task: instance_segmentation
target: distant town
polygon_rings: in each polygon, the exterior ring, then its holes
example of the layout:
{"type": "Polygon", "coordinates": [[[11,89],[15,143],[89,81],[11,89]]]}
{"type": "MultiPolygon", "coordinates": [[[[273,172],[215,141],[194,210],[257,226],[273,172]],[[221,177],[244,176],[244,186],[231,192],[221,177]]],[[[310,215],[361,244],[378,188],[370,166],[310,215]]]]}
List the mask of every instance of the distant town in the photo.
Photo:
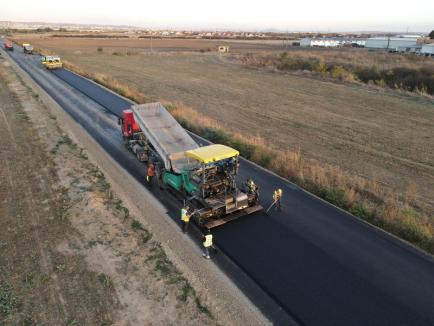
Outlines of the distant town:
{"type": "MultiPolygon", "coordinates": [[[[164,29],[152,29],[134,26],[120,25],[69,24],[63,23],[25,22],[0,21],[0,29],[4,31],[11,30],[19,30],[33,32],[101,32],[127,34],[136,34],[146,37],[174,37],[197,38],[234,39],[286,39],[291,40],[300,39],[305,37],[312,38],[332,37],[351,38],[359,38],[364,39],[377,36],[393,36],[397,34],[378,31],[343,32],[339,33],[314,31],[296,32],[286,31],[288,32],[278,31],[239,31],[217,30],[212,31],[206,30],[186,30],[164,29]]],[[[425,36],[423,33],[411,33],[418,37],[425,36]]]]}
{"type": "Polygon", "coordinates": [[[350,32],[344,33],[322,32],[315,32],[243,31],[224,31],[176,30],[168,29],[156,30],[131,26],[100,25],[58,24],[35,22],[16,22],[0,21],[0,34],[21,33],[51,33],[51,37],[68,37],[127,38],[131,37],[144,38],[165,38],[198,39],[245,40],[264,40],[284,41],[286,45],[292,46],[326,48],[353,47],[364,47],[372,49],[383,49],[390,52],[409,53],[426,56],[434,56],[434,47],[433,40],[423,33],[388,33],[379,31],[375,32],[350,32]]]}

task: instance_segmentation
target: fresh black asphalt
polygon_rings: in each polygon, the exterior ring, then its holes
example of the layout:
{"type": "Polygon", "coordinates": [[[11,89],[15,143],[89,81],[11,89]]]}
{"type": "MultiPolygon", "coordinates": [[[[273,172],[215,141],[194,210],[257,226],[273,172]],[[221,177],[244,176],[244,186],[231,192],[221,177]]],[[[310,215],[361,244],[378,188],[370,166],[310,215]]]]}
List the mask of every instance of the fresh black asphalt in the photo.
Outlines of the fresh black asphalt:
{"type": "MultiPolygon", "coordinates": [[[[432,258],[409,245],[369,225],[301,190],[296,186],[246,161],[242,161],[240,178],[244,180],[251,175],[261,188],[261,201],[266,208],[271,201],[271,192],[279,186],[284,190],[283,213],[273,212],[268,216],[262,213],[254,214],[218,228],[213,232],[219,248],[287,313],[300,324],[307,325],[434,325],[434,262],[432,258]]],[[[122,109],[130,106],[129,102],[89,81],[66,70],[59,70],[53,73],[94,101],[95,110],[91,112],[88,107],[63,98],[52,73],[43,70],[35,58],[16,51],[11,56],[125,168],[138,179],[143,178],[144,169],[132,155],[127,155],[122,145],[115,118],[103,112],[103,107],[117,116],[122,109]]],[[[176,205],[164,196],[158,196],[174,218],[178,217],[176,205]]],[[[277,324],[284,324],[290,322],[269,311],[265,311],[277,324]]],[[[254,302],[261,306],[261,299],[254,298],[254,302]]]]}

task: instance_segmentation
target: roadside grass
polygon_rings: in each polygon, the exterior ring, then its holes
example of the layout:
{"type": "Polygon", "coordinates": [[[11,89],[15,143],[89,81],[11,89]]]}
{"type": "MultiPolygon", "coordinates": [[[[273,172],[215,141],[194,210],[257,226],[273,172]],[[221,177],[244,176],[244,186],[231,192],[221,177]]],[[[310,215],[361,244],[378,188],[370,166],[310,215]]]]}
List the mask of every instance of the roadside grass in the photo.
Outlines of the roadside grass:
{"type": "Polygon", "coordinates": [[[150,246],[149,253],[150,253],[146,259],[146,263],[153,264],[154,271],[158,273],[158,274],[167,284],[177,286],[180,292],[180,293],[177,299],[183,303],[187,303],[189,298],[193,299],[199,312],[206,314],[209,318],[214,319],[214,317],[207,307],[202,303],[196,292],[189,282],[169,259],[166,253],[160,244],[155,241],[151,241],[152,235],[139,221],[132,219],[131,228],[138,233],[144,245],[150,246]]]}
{"type": "Polygon", "coordinates": [[[103,74],[97,73],[90,73],[82,69],[76,65],[63,59],[63,64],[65,68],[70,70],[78,74],[86,77],[94,81],[99,84],[104,86],[125,97],[130,99],[138,103],[150,102],[150,98],[146,97],[139,91],[135,88],[119,81],[109,76],[103,74]]]}
{"type": "Polygon", "coordinates": [[[64,134],[63,134],[56,144],[54,148],[50,151],[52,154],[56,154],[60,146],[65,145],[66,145],[72,150],[76,150],[77,148],[77,146],[68,135],[64,134]]]}
{"type": "Polygon", "coordinates": [[[214,319],[214,317],[207,307],[202,303],[196,292],[189,282],[169,259],[166,253],[160,244],[154,241],[151,241],[152,235],[139,221],[133,219],[131,223],[131,228],[138,233],[143,244],[150,246],[149,250],[150,254],[146,259],[146,263],[153,264],[154,270],[167,284],[177,286],[180,292],[178,298],[182,303],[187,303],[190,297],[193,299],[199,312],[206,314],[209,318],[214,319]]]}
{"type": "Polygon", "coordinates": [[[145,230],[144,226],[139,221],[135,220],[134,219],[131,225],[132,228],[137,231],[141,231],[145,230]]]}
{"type": "Polygon", "coordinates": [[[19,309],[21,304],[19,298],[13,294],[12,288],[9,284],[5,283],[1,282],[3,283],[0,283],[0,316],[7,317],[19,309]]]}
{"type": "Polygon", "coordinates": [[[214,317],[207,307],[204,305],[202,303],[196,292],[189,282],[182,274],[173,264],[168,258],[164,250],[161,245],[155,242],[151,242],[152,247],[150,250],[150,254],[147,258],[145,262],[154,264],[154,270],[165,280],[167,284],[177,285],[180,290],[180,293],[177,299],[183,303],[188,303],[190,298],[194,301],[199,312],[206,314],[209,318],[214,319],[214,317]]]}
{"type": "MultiPolygon", "coordinates": [[[[239,150],[242,156],[254,162],[299,185],[305,189],[360,218],[420,247],[430,253],[434,255],[434,217],[430,217],[426,209],[417,199],[417,187],[413,184],[408,184],[408,189],[401,194],[394,193],[386,186],[374,180],[370,180],[347,172],[334,165],[324,164],[314,160],[304,158],[301,153],[301,149],[278,150],[261,138],[249,136],[228,130],[216,121],[203,115],[191,108],[178,103],[164,102],[165,106],[183,127],[213,142],[225,144],[239,150]],[[408,217],[408,211],[418,212],[418,218],[408,217]]],[[[149,98],[142,94],[135,88],[121,83],[110,77],[86,72],[77,66],[67,62],[65,67],[106,87],[138,103],[148,102],[149,98]]],[[[273,63],[274,58],[268,58],[264,63],[261,58],[256,56],[249,56],[254,64],[261,66],[273,63]]],[[[313,66],[317,72],[328,73],[328,68],[324,61],[320,60],[313,66]]],[[[339,68],[332,73],[338,75],[343,71],[339,68]]],[[[282,59],[285,60],[290,56],[281,54],[282,59]]]]}
{"type": "Polygon", "coordinates": [[[102,284],[104,288],[111,288],[113,287],[113,283],[110,277],[107,275],[103,273],[99,273],[97,276],[98,281],[102,284]]]}
{"type": "Polygon", "coordinates": [[[70,213],[69,211],[73,204],[68,194],[69,189],[64,187],[61,187],[58,191],[57,200],[55,204],[56,204],[56,215],[59,221],[62,222],[67,222],[69,215],[70,217],[70,213]]]}

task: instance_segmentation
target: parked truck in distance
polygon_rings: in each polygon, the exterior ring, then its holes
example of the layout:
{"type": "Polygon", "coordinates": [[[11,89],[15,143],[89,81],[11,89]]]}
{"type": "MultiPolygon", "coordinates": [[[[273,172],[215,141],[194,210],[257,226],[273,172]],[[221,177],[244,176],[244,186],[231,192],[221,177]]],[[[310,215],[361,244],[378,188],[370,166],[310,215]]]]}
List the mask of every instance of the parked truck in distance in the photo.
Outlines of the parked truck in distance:
{"type": "Polygon", "coordinates": [[[10,51],[14,51],[14,47],[12,42],[10,41],[6,41],[4,44],[4,46],[5,50],[10,51]]]}
{"type": "Polygon", "coordinates": [[[62,68],[63,65],[61,61],[59,56],[42,56],[41,58],[41,62],[46,68],[50,70],[62,68]]]}
{"type": "Polygon", "coordinates": [[[160,103],[150,103],[148,104],[134,105],[129,109],[123,111],[120,121],[123,136],[126,145],[136,156],[140,161],[154,164],[156,171],[156,178],[159,185],[162,189],[172,191],[193,209],[192,218],[200,227],[209,229],[263,209],[258,202],[258,192],[239,188],[236,181],[240,166],[239,161],[239,151],[224,145],[216,144],[200,147],[160,103]]]}
{"type": "Polygon", "coordinates": [[[24,43],[22,44],[23,48],[23,52],[26,54],[33,54],[33,46],[28,43],[24,43]]]}

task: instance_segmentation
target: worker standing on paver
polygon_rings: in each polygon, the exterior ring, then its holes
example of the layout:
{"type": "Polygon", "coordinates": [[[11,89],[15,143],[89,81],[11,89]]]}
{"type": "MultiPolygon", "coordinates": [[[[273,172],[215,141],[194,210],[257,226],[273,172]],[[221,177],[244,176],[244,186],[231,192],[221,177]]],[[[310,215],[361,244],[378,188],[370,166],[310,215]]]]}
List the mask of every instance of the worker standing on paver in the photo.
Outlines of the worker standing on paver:
{"type": "Polygon", "coordinates": [[[204,250],[203,257],[207,259],[210,259],[210,248],[213,247],[213,237],[209,230],[207,230],[207,234],[203,236],[203,242],[204,250]]]}
{"type": "Polygon", "coordinates": [[[181,210],[181,215],[182,227],[183,233],[187,233],[187,231],[190,219],[190,209],[189,205],[185,205],[181,210]]]}
{"type": "Polygon", "coordinates": [[[273,193],[273,202],[275,206],[275,209],[279,211],[282,211],[281,205],[281,201],[283,193],[282,189],[278,188],[273,193]]]}
{"type": "Polygon", "coordinates": [[[253,194],[256,196],[256,200],[258,198],[258,194],[259,188],[254,181],[250,178],[248,178],[246,182],[246,191],[251,194],[253,194]]]}
{"type": "Polygon", "coordinates": [[[155,168],[153,163],[150,163],[148,166],[146,180],[148,184],[149,187],[153,186],[152,185],[152,180],[155,175],[155,168]]]}

